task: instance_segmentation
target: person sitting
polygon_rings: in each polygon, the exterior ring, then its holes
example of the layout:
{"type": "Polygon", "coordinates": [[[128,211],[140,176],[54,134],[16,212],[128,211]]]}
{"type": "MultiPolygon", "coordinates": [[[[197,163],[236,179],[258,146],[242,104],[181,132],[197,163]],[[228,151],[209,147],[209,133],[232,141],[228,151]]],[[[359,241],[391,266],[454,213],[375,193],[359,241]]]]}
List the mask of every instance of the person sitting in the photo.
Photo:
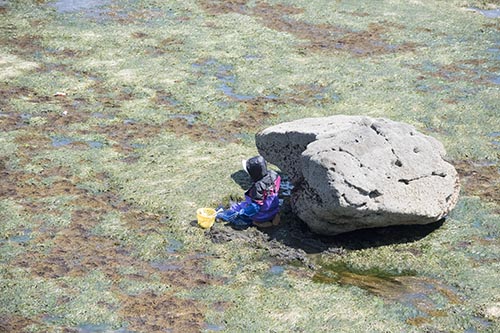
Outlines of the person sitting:
{"type": "Polygon", "coordinates": [[[245,170],[250,176],[252,180],[252,184],[249,189],[245,192],[245,200],[231,205],[229,209],[223,211],[217,214],[217,218],[228,222],[237,227],[247,227],[253,224],[258,227],[267,227],[279,224],[279,193],[281,178],[275,171],[267,169],[267,164],[265,160],[262,156],[256,156],[242,162],[245,170]]]}

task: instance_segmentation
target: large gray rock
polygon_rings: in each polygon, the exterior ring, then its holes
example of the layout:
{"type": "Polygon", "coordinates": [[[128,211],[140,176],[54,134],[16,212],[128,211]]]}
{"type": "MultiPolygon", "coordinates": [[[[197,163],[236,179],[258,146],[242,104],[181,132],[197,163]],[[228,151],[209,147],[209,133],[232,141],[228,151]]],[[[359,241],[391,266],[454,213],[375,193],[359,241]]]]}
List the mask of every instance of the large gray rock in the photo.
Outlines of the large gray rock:
{"type": "Polygon", "coordinates": [[[447,215],[457,202],[459,191],[459,180],[455,168],[444,160],[445,150],[442,144],[434,138],[419,133],[410,125],[389,120],[357,116],[334,116],[323,118],[308,118],[280,124],[266,129],[256,135],[257,148],[263,157],[289,175],[295,187],[291,200],[294,212],[316,233],[332,235],[358,229],[403,224],[425,224],[437,221],[447,215]]]}

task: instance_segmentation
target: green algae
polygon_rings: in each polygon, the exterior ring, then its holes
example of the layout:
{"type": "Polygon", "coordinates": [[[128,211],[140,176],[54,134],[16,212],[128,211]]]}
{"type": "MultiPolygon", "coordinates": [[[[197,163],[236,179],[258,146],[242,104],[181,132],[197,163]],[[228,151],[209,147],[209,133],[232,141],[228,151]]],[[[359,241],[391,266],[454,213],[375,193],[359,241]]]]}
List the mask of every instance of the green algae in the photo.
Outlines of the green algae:
{"type": "MultiPolygon", "coordinates": [[[[419,332],[424,331],[479,332],[498,331],[499,322],[491,310],[498,302],[499,240],[498,190],[498,148],[489,134],[498,132],[498,86],[492,78],[497,69],[498,22],[466,8],[492,8],[486,1],[387,1],[362,3],[351,1],[140,1],[104,3],[98,8],[61,12],[49,2],[35,1],[0,3],[0,194],[0,286],[0,330],[38,332],[71,330],[190,331],[268,331],[419,332]],[[252,134],[268,125],[300,118],[337,114],[362,114],[407,122],[442,141],[463,178],[463,196],[445,223],[420,237],[403,236],[384,243],[359,239],[320,248],[319,258],[309,255],[309,261],[286,260],[272,252],[277,250],[306,254],[282,244],[278,236],[270,242],[265,233],[244,233],[225,242],[213,242],[209,233],[196,226],[196,207],[224,205],[242,196],[245,181],[236,177],[242,159],[256,154],[252,134]],[[146,324],[137,320],[144,313],[146,324]],[[478,160],[488,167],[477,167],[478,160]]],[[[282,222],[292,223],[291,213],[283,212],[282,222]]],[[[213,230],[226,230],[224,224],[218,222],[213,230]]]]}
{"type": "Polygon", "coordinates": [[[0,239],[4,240],[12,237],[21,233],[32,226],[32,225],[28,218],[27,220],[23,212],[22,206],[19,205],[14,201],[8,199],[0,201],[0,220],[4,221],[1,225],[0,234],[0,239]]]}
{"type": "Polygon", "coordinates": [[[404,276],[411,276],[416,274],[416,271],[399,271],[396,273],[388,271],[384,271],[379,268],[375,267],[366,270],[362,270],[349,267],[345,262],[335,262],[322,267],[322,271],[316,273],[312,278],[314,282],[327,283],[345,283],[342,278],[351,277],[355,282],[355,279],[363,280],[364,279],[371,280],[375,282],[393,282],[397,284],[395,277],[404,276]]]}

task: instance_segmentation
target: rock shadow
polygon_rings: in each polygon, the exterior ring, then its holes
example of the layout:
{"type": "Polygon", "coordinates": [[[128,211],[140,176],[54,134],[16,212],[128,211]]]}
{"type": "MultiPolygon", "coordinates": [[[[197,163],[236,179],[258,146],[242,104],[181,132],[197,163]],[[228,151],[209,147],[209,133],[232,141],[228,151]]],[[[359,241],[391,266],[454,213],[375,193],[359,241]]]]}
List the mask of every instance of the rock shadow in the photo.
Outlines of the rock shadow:
{"type": "Polygon", "coordinates": [[[387,245],[411,243],[415,242],[426,237],[443,225],[445,219],[432,223],[424,225],[401,225],[357,230],[333,236],[324,236],[313,233],[306,224],[299,219],[290,212],[282,212],[282,223],[277,227],[260,230],[267,235],[270,241],[276,241],[289,248],[302,250],[308,254],[313,254],[329,252],[334,253],[341,254],[347,250],[357,250],[369,248],[374,248],[387,245]]]}
{"type": "MultiPolygon", "coordinates": [[[[277,226],[267,228],[251,227],[244,231],[232,228],[229,224],[224,227],[218,227],[209,234],[215,243],[223,243],[237,239],[241,239],[264,246],[281,258],[289,258],[303,257],[299,253],[306,254],[331,253],[341,254],[351,250],[358,250],[396,244],[412,243],[426,237],[441,227],[446,219],[424,225],[399,225],[357,230],[333,236],[326,236],[317,234],[311,231],[309,227],[293,213],[290,204],[290,197],[280,192],[280,197],[283,201],[281,209],[281,223],[277,226]]],[[[232,179],[245,191],[250,187],[252,183],[250,178],[244,170],[239,170],[230,175],[232,179]]],[[[287,175],[279,173],[286,182],[287,175]]]]}

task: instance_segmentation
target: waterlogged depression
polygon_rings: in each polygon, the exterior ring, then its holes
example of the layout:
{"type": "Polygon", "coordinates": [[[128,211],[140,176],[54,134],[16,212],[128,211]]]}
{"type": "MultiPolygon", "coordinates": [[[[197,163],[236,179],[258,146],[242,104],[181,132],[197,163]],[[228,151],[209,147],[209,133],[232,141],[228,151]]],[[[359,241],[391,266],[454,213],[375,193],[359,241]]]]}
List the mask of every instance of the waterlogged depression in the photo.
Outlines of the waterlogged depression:
{"type": "Polygon", "coordinates": [[[84,12],[91,11],[109,5],[110,1],[86,0],[62,0],[50,2],[50,5],[54,7],[59,13],[84,12]]]}
{"type": "Polygon", "coordinates": [[[498,5],[481,1],[405,2],[391,0],[363,3],[356,1],[150,1],[50,1],[0,2],[0,221],[0,332],[79,332],[317,331],[499,332],[499,194],[498,5]],[[257,131],[282,121],[335,114],[361,114],[407,122],[442,141],[461,178],[461,200],[447,219],[430,225],[382,228],[328,237],[313,234],[291,211],[294,187],[282,173],[281,225],[265,229],[235,230],[221,222],[206,231],[197,227],[195,210],[239,200],[250,183],[239,162],[256,154],[253,136],[257,131]]]}

